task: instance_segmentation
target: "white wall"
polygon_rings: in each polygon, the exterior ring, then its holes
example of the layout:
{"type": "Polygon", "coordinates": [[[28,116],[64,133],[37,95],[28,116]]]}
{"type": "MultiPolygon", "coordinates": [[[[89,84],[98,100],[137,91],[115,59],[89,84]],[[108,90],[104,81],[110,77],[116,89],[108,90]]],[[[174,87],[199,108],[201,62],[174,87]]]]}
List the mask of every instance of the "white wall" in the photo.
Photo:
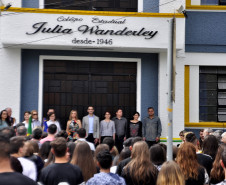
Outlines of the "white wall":
{"type": "MultiPolygon", "coordinates": [[[[179,138],[179,132],[184,129],[184,64],[183,62],[185,58],[180,56],[179,55],[176,59],[176,74],[177,72],[176,79],[176,87],[175,102],[173,105],[173,138],[179,138]]],[[[167,108],[167,78],[166,74],[167,70],[167,53],[160,53],[159,56],[159,96],[158,100],[159,112],[159,116],[162,122],[163,131],[161,137],[166,137],[167,135],[167,125],[168,121],[167,108]]]]}
{"type": "Polygon", "coordinates": [[[191,65],[190,68],[189,85],[189,102],[189,122],[193,122],[195,123],[199,122],[199,66],[197,66],[191,65]]]}
{"type": "Polygon", "coordinates": [[[177,11],[176,10],[180,8],[180,7],[182,4],[185,9],[185,0],[176,0],[171,2],[170,0],[160,0],[159,3],[159,12],[162,13],[177,13],[177,11]]]}
{"type": "MultiPolygon", "coordinates": [[[[17,119],[15,120],[19,121],[20,101],[20,86],[21,66],[21,50],[19,49],[4,49],[2,44],[1,43],[1,36],[0,39],[0,88],[0,110],[2,110],[6,108],[7,107],[11,107],[13,112],[12,115],[17,119]]],[[[0,23],[2,18],[0,16],[0,23]]]]}
{"type": "Polygon", "coordinates": [[[201,5],[201,0],[191,0],[191,5],[201,5]]]}
{"type": "Polygon", "coordinates": [[[1,0],[4,5],[8,5],[6,4],[11,3],[12,5],[12,7],[22,7],[22,0],[1,0]]]}

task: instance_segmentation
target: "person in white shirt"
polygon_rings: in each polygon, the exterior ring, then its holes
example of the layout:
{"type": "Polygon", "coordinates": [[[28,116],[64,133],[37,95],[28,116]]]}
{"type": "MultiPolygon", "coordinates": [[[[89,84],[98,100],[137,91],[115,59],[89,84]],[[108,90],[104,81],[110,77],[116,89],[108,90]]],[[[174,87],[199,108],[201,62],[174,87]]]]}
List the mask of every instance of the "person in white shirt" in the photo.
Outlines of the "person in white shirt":
{"type": "Polygon", "coordinates": [[[36,128],[37,127],[41,127],[41,124],[39,120],[38,119],[38,112],[36,110],[32,110],[31,112],[32,120],[31,126],[32,124],[32,130],[36,128]]]}
{"type": "Polygon", "coordinates": [[[10,139],[10,144],[11,152],[10,150],[11,156],[12,156],[17,158],[20,162],[23,168],[23,170],[22,174],[30,178],[35,181],[37,180],[37,172],[35,164],[31,161],[23,157],[25,153],[25,147],[24,142],[25,144],[25,138],[22,136],[15,136],[10,139]]]}
{"type": "Polygon", "coordinates": [[[78,128],[77,135],[78,138],[76,142],[81,141],[85,141],[89,144],[91,151],[95,152],[93,151],[95,151],[95,147],[93,143],[86,141],[85,136],[86,138],[86,130],[84,128],[80,128],[79,130],[78,128]]]}
{"type": "Polygon", "coordinates": [[[28,128],[29,122],[29,118],[31,113],[29,111],[25,111],[24,114],[24,121],[21,123],[24,123],[26,128],[28,128]]]}
{"type": "Polygon", "coordinates": [[[57,130],[56,134],[60,132],[61,131],[61,127],[59,122],[56,120],[56,116],[54,112],[51,112],[49,115],[49,121],[47,121],[47,124],[48,128],[51,124],[55,124],[57,126],[57,130]]]}

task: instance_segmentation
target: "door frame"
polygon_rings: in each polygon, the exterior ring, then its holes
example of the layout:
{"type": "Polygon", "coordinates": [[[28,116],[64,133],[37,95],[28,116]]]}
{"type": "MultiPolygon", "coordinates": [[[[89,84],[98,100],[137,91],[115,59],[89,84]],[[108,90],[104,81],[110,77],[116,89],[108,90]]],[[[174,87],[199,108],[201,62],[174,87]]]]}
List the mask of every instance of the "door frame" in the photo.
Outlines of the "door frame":
{"type": "Polygon", "coordinates": [[[75,60],[82,61],[97,61],[116,62],[136,62],[137,64],[137,75],[136,82],[137,86],[136,93],[136,107],[137,111],[141,113],[141,58],[125,58],[105,57],[97,57],[77,56],[64,56],[46,55],[40,55],[39,58],[39,85],[38,90],[38,114],[39,118],[42,118],[43,110],[43,95],[44,83],[43,79],[44,75],[44,60],[72,60],[77,61],[75,60]]]}

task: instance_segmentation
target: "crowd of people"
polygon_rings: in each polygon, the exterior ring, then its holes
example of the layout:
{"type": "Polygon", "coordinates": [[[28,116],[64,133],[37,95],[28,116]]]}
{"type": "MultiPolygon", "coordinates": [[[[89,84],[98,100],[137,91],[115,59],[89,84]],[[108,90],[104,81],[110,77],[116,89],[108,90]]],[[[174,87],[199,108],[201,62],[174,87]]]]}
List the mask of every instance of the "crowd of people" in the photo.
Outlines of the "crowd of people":
{"type": "Polygon", "coordinates": [[[94,108],[90,105],[87,110],[88,114],[80,121],[77,116],[77,111],[73,110],[70,112],[69,119],[66,125],[66,130],[61,129],[61,124],[57,121],[54,109],[49,109],[47,114],[48,118],[41,123],[38,119],[38,111],[24,112],[24,122],[17,124],[15,118],[11,117],[12,110],[9,108],[0,112],[0,184],[9,185],[20,185],[24,184],[29,185],[37,184],[44,185],[72,185],[76,184],[89,185],[198,185],[226,184],[225,176],[226,174],[226,134],[220,130],[214,131],[208,128],[200,131],[199,137],[192,132],[182,131],[179,134],[182,141],[178,146],[173,146],[173,161],[166,161],[167,145],[160,143],[161,129],[161,122],[159,118],[154,115],[154,108],[148,107],[148,117],[139,122],[139,112],[134,113],[132,120],[128,121],[123,116],[123,111],[118,109],[115,117],[111,119],[111,112],[105,112],[105,119],[99,122],[99,118],[94,113],[94,108]],[[30,113],[33,119],[32,122],[32,134],[28,136],[27,132],[30,113]],[[47,132],[45,132],[45,126],[47,126],[47,132]]]}

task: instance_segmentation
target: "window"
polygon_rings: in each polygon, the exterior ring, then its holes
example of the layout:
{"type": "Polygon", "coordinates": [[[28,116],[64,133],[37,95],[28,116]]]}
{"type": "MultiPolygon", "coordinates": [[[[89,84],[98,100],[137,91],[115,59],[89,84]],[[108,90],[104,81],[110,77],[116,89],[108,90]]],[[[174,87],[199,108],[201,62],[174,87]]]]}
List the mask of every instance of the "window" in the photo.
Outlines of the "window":
{"type": "Polygon", "coordinates": [[[226,5],[226,0],[201,0],[201,5],[226,5]]]}
{"type": "Polygon", "coordinates": [[[111,11],[130,12],[137,12],[137,0],[56,0],[45,0],[45,8],[48,9],[59,9],[78,10],[84,10],[103,11],[111,11]]]}
{"type": "Polygon", "coordinates": [[[199,75],[200,79],[199,84],[200,84],[199,91],[199,116],[200,122],[213,121],[217,122],[226,121],[226,67],[212,67],[200,66],[200,71],[199,75]]]}

